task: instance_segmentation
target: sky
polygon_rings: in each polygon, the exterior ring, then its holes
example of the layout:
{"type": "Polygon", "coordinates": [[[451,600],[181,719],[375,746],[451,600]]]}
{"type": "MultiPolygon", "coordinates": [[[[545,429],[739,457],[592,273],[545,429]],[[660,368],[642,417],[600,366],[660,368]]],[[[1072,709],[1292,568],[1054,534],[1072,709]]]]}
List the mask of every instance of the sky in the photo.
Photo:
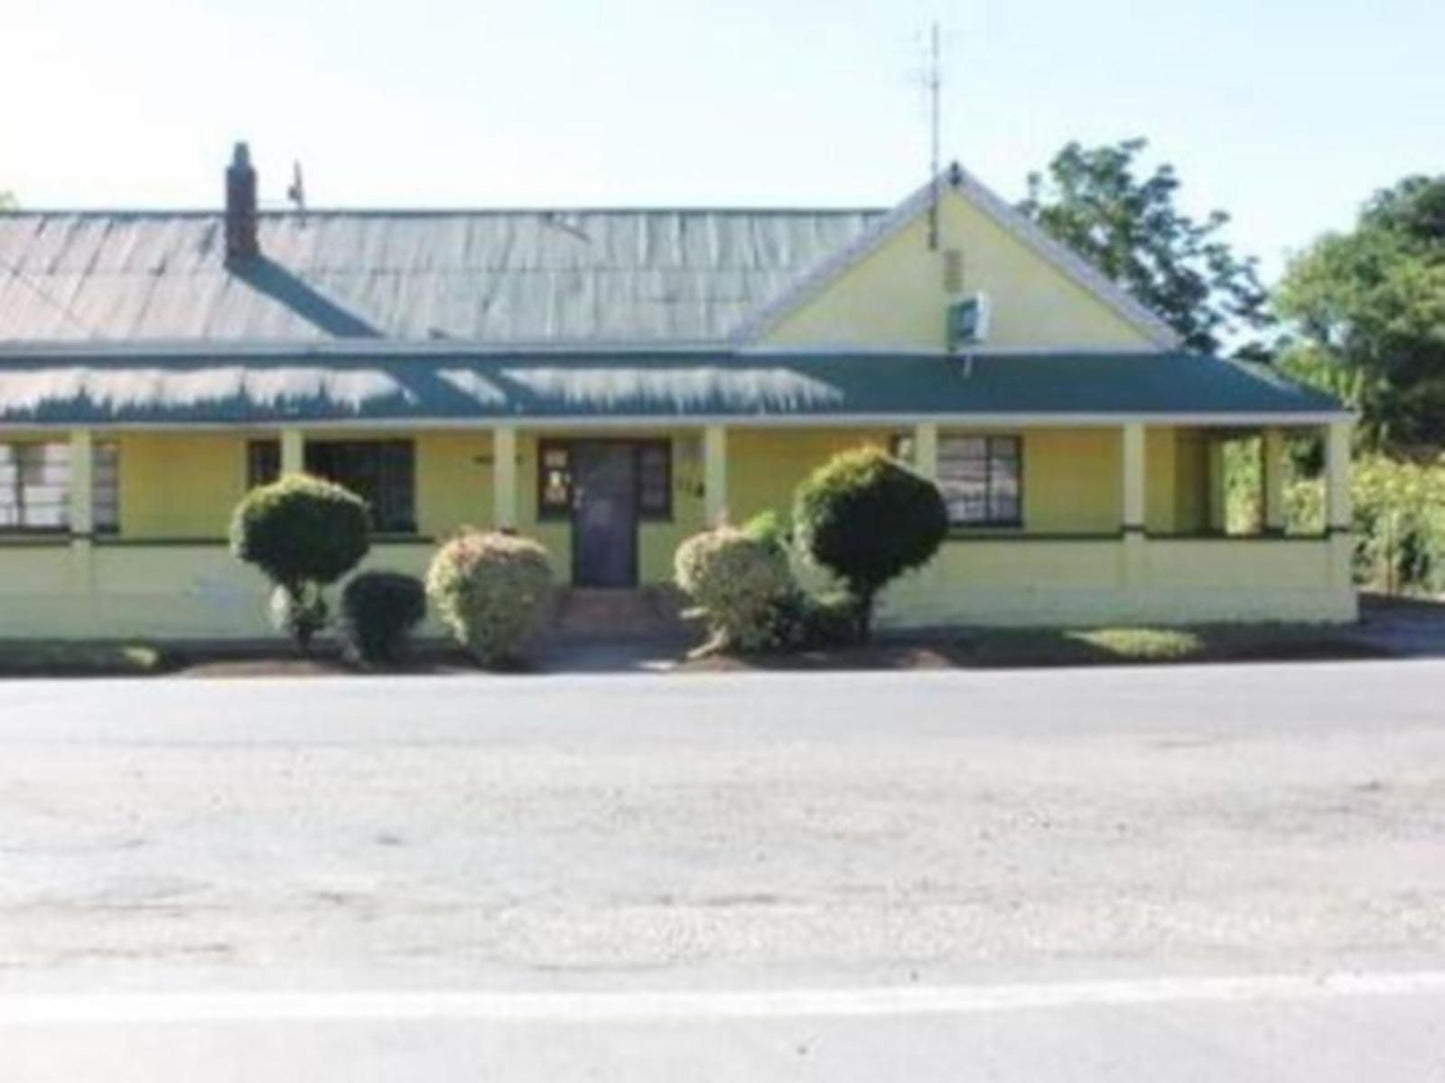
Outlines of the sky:
{"type": "Polygon", "coordinates": [[[4,0],[0,28],[8,46],[0,74],[0,184],[28,207],[217,207],[232,142],[247,139],[260,174],[261,205],[282,205],[294,161],[301,161],[312,207],[661,206],[887,206],[904,197],[928,177],[927,26],[937,18],[943,33],[942,160],[956,159],[1010,200],[1023,196],[1026,178],[1071,139],[1097,145],[1139,135],[1149,140],[1151,159],[1176,165],[1186,210],[1231,212],[1230,240],[1274,276],[1287,256],[1327,229],[1347,228],[1365,197],[1408,173],[1445,173],[1445,3],[1440,0],[1092,0],[831,0],[608,0],[525,0],[504,4],[480,0],[4,0]]]}

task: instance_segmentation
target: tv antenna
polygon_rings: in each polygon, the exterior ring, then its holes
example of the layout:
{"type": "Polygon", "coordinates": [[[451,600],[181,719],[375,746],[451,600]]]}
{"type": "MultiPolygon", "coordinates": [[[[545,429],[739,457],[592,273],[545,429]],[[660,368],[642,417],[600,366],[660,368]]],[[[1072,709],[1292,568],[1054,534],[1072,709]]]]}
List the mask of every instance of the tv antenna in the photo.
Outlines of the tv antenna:
{"type": "Polygon", "coordinates": [[[293,164],[293,179],[291,185],[287,188],[286,196],[295,206],[298,212],[304,217],[306,208],[305,201],[305,194],[301,163],[297,159],[293,164]]]}
{"type": "Polygon", "coordinates": [[[931,23],[929,45],[929,62],[926,85],[929,96],[930,128],[930,198],[928,228],[929,251],[937,251],[939,243],[938,201],[939,197],[941,107],[941,56],[939,23],[936,19],[931,23]]]}

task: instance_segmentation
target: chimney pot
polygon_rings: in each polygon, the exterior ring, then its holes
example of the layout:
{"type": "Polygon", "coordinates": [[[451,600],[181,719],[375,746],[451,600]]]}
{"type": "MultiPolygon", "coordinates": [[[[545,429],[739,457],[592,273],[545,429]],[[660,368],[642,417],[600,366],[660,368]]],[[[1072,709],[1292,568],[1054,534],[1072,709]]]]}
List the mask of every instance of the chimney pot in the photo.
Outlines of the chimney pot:
{"type": "Polygon", "coordinates": [[[225,215],[226,259],[228,263],[246,260],[258,255],[257,223],[256,172],[251,164],[248,144],[239,141],[234,148],[232,161],[226,171],[226,202],[225,215]]]}

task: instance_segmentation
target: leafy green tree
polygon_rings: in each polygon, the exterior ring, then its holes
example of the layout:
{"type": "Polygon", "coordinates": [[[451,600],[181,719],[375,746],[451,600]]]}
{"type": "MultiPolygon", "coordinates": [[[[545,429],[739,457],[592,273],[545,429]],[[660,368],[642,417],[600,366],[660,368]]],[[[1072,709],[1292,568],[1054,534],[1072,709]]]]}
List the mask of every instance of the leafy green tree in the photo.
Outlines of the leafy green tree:
{"type": "Polygon", "coordinates": [[[343,577],[369,550],[369,521],[366,502],[343,487],[305,474],[294,474],[252,490],[235,508],[230,528],[231,551],[238,559],[256,566],[276,585],[271,605],[273,622],[293,637],[302,651],[308,650],[313,635],[325,623],[327,611],[322,588],[343,577]]]}
{"type": "Polygon", "coordinates": [[[797,489],[793,518],[798,544],[811,558],[840,578],[854,604],[858,636],[866,642],[870,634],[875,601],[879,592],[898,575],[928,563],[947,535],[948,521],[945,503],[936,485],[876,448],[867,447],[841,453],[808,476],[797,489]]]}
{"type": "Polygon", "coordinates": [[[1412,176],[1376,194],[1364,207],[1352,232],[1325,234],[1290,263],[1276,297],[1277,308],[1292,324],[1298,336],[1281,361],[1291,375],[1336,394],[1362,413],[1360,436],[1365,445],[1396,452],[1445,444],[1445,176],[1412,176]]]}
{"type": "Polygon", "coordinates": [[[1266,292],[1259,280],[1255,258],[1239,258],[1220,235],[1230,216],[1216,209],[1200,222],[1181,212],[1174,203],[1180,184],[1172,166],[1165,164],[1144,175],[1139,159],[1148,144],[1141,138],[1089,149],[1073,141],[1057,153],[1043,172],[1028,176],[1029,194],[1018,208],[1059,241],[1081,255],[1168,323],[1190,350],[1216,354],[1230,341],[1241,356],[1263,358],[1269,352],[1261,339],[1271,324],[1266,292]]]}
{"type": "Polygon", "coordinates": [[[0,211],[11,210],[18,208],[18,204],[13,194],[7,191],[0,190],[0,211]]]}

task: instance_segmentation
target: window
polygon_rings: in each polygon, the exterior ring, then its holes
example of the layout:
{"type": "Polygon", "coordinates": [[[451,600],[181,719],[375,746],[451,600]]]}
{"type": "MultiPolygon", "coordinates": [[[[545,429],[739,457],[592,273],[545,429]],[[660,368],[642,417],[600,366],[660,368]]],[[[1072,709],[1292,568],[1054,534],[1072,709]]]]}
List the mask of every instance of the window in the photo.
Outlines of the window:
{"type": "Polygon", "coordinates": [[[658,441],[639,444],[636,448],[637,506],[640,518],[670,519],[672,514],[671,449],[670,442],[658,441]]]}
{"type": "Polygon", "coordinates": [[[956,436],[940,438],[938,448],[938,483],[947,505],[950,523],[956,526],[1019,526],[1021,521],[1021,438],[1017,436],[956,436]]]}
{"type": "MultiPolygon", "coordinates": [[[[67,442],[42,442],[0,444],[0,530],[65,531],[70,526],[71,482],[71,445],[67,442]]],[[[98,532],[115,532],[119,523],[119,448],[114,442],[98,442],[93,447],[92,480],[92,509],[93,529],[98,532]]]]}
{"type": "Polygon", "coordinates": [[[280,478],[280,441],[273,439],[249,441],[247,449],[247,485],[248,489],[272,483],[280,478]]]}
{"type": "Polygon", "coordinates": [[[538,519],[565,519],[570,517],[572,507],[573,475],[571,447],[567,444],[551,441],[540,441],[539,446],[538,494],[538,519]]]}
{"type": "MultiPolygon", "coordinates": [[[[414,491],[414,444],[408,440],[351,440],[347,441],[312,441],[305,444],[304,463],[306,472],[341,485],[365,500],[369,506],[373,529],[381,533],[409,534],[415,532],[414,491]]],[[[280,445],[277,439],[250,441],[247,451],[248,486],[253,487],[271,482],[280,477],[280,445]]]]}
{"type": "MultiPolygon", "coordinates": [[[[672,514],[672,458],[670,441],[660,440],[633,443],[636,513],[640,519],[670,519],[672,514]]],[[[569,519],[572,513],[575,481],[573,447],[568,441],[539,441],[539,465],[537,483],[538,519],[569,519]]]]}

